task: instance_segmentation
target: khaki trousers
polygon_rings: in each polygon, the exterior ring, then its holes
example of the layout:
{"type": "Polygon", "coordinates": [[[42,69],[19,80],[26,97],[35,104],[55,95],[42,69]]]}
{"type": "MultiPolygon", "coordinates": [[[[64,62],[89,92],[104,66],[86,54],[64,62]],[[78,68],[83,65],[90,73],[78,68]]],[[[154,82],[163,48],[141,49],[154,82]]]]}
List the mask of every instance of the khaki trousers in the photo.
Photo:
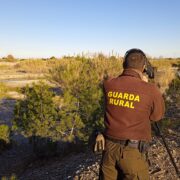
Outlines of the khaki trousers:
{"type": "Polygon", "coordinates": [[[107,140],[106,141],[105,150],[102,158],[102,162],[100,172],[100,180],[149,180],[148,164],[147,163],[145,159],[144,154],[140,153],[138,149],[126,146],[107,140]]]}

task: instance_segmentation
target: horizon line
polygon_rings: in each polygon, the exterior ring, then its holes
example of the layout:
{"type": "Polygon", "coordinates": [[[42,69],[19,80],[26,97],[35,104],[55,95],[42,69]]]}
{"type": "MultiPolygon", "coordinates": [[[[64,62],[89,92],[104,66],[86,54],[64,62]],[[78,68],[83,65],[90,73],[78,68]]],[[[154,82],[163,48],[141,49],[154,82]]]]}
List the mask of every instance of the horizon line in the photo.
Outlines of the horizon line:
{"type": "MultiPolygon", "coordinates": [[[[1,60],[2,59],[7,58],[7,56],[11,55],[16,59],[49,59],[53,57],[57,58],[55,59],[60,59],[66,57],[76,57],[81,56],[79,57],[91,58],[99,56],[97,55],[102,55],[109,58],[110,57],[115,56],[113,57],[119,58],[123,58],[124,56],[125,55],[120,55],[120,53],[112,51],[108,53],[105,53],[101,51],[93,52],[86,51],[88,52],[83,51],[80,53],[69,53],[61,55],[56,55],[40,56],[16,56],[12,54],[14,53],[7,53],[7,55],[0,55],[1,60]]],[[[147,53],[145,53],[147,57],[147,58],[154,59],[169,59],[167,58],[176,59],[180,59],[180,56],[165,56],[161,55],[157,56],[152,56],[147,53]]]]}

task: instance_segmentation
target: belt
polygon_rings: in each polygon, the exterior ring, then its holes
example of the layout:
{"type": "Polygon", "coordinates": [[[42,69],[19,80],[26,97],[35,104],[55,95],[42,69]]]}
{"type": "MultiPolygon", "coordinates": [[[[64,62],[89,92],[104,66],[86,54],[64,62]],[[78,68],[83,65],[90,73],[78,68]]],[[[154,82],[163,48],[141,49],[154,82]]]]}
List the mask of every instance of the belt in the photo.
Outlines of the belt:
{"type": "Polygon", "coordinates": [[[127,144],[127,140],[120,140],[112,138],[108,136],[106,136],[106,139],[112,141],[112,142],[120,144],[125,145],[127,144]]]}
{"type": "Polygon", "coordinates": [[[140,141],[138,140],[128,140],[130,139],[126,140],[120,140],[112,138],[108,136],[106,136],[106,139],[111,141],[115,143],[121,144],[122,145],[131,147],[136,148],[137,148],[138,150],[139,146],[140,141]]]}

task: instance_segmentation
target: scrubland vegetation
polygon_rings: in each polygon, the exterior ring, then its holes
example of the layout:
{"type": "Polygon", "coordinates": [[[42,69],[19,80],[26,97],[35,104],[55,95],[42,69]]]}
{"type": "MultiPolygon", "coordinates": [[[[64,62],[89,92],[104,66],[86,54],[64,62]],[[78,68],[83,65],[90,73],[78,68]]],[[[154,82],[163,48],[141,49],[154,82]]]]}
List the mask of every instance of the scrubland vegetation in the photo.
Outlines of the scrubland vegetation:
{"type": "MultiPolygon", "coordinates": [[[[15,107],[13,125],[13,130],[21,133],[35,143],[39,142],[39,139],[46,139],[46,142],[68,141],[71,142],[81,142],[86,144],[91,133],[96,129],[103,129],[103,99],[102,84],[103,80],[109,77],[113,77],[119,75],[122,71],[122,58],[117,58],[113,56],[107,57],[100,55],[93,58],[78,57],[66,57],[59,59],[55,59],[37,60],[33,59],[25,60],[16,60],[11,57],[7,64],[3,62],[0,66],[0,70],[7,72],[20,73],[25,73],[43,74],[43,78],[50,83],[48,85],[41,81],[38,83],[21,89],[20,91],[25,97],[18,100],[15,107]]],[[[169,84],[171,89],[165,93],[169,94],[174,93],[179,91],[179,77],[175,77],[175,70],[171,67],[180,65],[180,59],[151,59],[151,63],[158,69],[157,75],[155,79],[155,83],[159,84],[163,91],[163,93],[169,84]]],[[[5,95],[8,89],[6,85],[1,83],[0,88],[1,100],[5,95]]],[[[179,95],[176,102],[179,103],[179,95]]],[[[6,134],[7,132],[3,131],[1,132],[6,134]]]]}

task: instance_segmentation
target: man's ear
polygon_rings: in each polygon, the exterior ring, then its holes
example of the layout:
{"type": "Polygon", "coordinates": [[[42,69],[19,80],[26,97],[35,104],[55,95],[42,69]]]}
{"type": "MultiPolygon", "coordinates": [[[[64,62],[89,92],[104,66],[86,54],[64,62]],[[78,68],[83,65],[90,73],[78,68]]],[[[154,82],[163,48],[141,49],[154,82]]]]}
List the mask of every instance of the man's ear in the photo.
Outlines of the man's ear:
{"type": "Polygon", "coordinates": [[[143,72],[144,72],[146,65],[143,65],[142,73],[143,72]]]}

